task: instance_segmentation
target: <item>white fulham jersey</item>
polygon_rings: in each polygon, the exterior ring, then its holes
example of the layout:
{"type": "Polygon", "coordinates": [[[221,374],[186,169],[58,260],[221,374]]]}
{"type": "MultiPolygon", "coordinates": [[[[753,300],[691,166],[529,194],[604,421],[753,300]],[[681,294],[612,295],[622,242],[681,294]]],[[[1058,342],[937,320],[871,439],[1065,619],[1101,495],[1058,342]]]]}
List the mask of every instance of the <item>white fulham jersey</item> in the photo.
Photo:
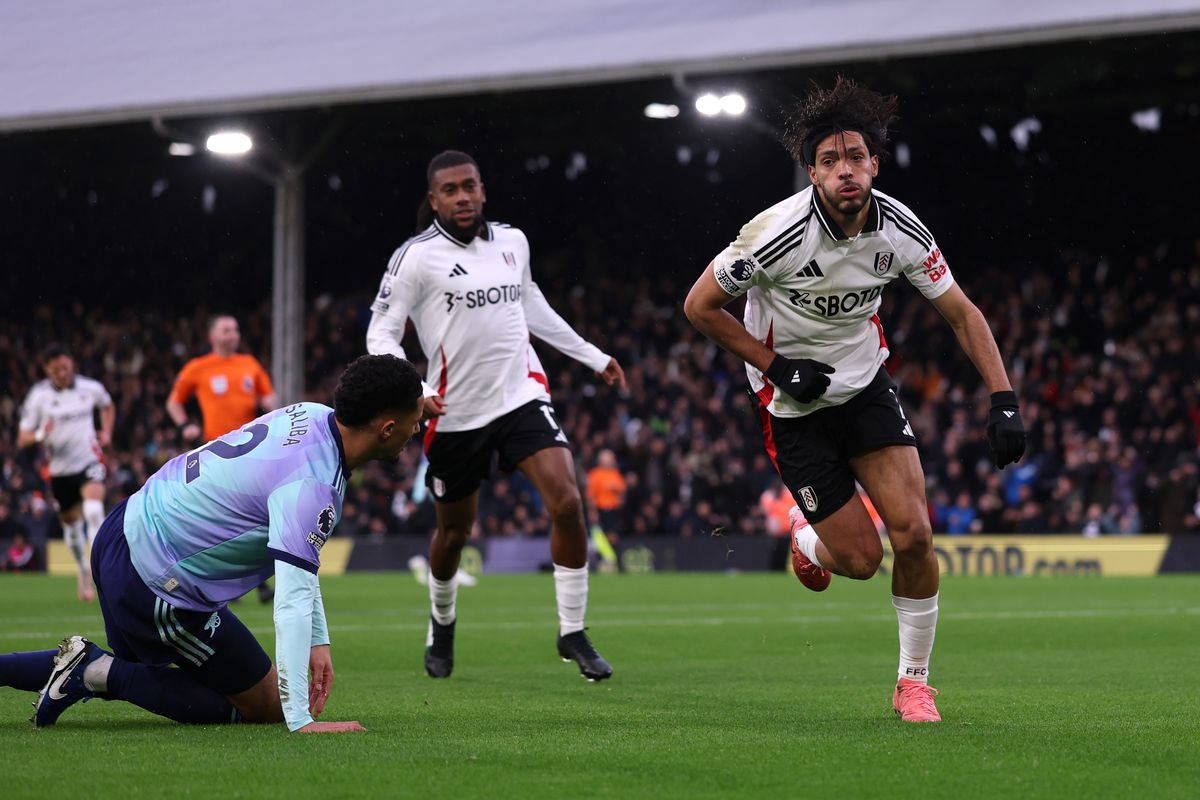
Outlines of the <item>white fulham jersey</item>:
{"type": "Polygon", "coordinates": [[[112,405],[111,397],[100,382],[76,374],[71,385],[58,390],[49,379],[41,380],[32,387],[22,407],[19,428],[24,431],[38,431],[49,421],[54,422],[43,443],[50,456],[50,474],[56,477],[81,473],[102,460],[102,453],[97,440],[94,419],[94,410],[112,405]]]}
{"type": "Polygon", "coordinates": [[[492,222],[467,245],[456,239],[437,222],[394,252],[381,282],[367,336],[367,350],[373,354],[387,353],[405,357],[401,343],[407,318],[411,317],[428,362],[426,396],[436,394],[445,398],[446,414],[430,423],[442,432],[473,430],[534,399],[549,400],[548,381],[530,342],[530,333],[597,372],[604,369],[611,358],[583,339],[552,309],[531,277],[528,240],[520,230],[492,222]]]}
{"type": "Polygon", "coordinates": [[[890,353],[877,314],[883,288],[902,273],[928,300],[937,298],[953,285],[953,278],[931,234],[905,205],[874,189],[867,220],[859,236],[849,238],[827,213],[812,186],[760,213],[740,230],[738,238],[713,260],[714,278],[733,297],[748,294],[743,323],[750,333],[774,351],[790,358],[810,358],[835,367],[827,392],[811,404],[800,403],[765,380],[762,373],[747,364],[749,381],[772,415],[795,418],[849,400],[868,385],[890,353]]]}

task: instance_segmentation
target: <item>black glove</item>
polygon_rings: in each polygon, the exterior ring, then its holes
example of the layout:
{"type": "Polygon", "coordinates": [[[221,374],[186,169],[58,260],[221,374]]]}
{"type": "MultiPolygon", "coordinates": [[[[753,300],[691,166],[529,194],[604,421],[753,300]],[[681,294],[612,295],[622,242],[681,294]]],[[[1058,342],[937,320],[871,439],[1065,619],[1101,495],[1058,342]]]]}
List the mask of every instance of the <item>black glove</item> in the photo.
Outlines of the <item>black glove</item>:
{"type": "Polygon", "coordinates": [[[1004,391],[991,394],[991,407],[988,414],[986,432],[989,443],[990,455],[996,467],[1002,469],[1008,464],[1017,462],[1024,455],[1026,443],[1026,434],[1021,418],[1016,394],[1012,391],[1004,391]]]}
{"type": "Polygon", "coordinates": [[[792,359],[777,354],[764,374],[771,382],[801,403],[811,403],[824,394],[830,385],[830,380],[827,375],[836,372],[832,366],[810,359],[792,359]]]}

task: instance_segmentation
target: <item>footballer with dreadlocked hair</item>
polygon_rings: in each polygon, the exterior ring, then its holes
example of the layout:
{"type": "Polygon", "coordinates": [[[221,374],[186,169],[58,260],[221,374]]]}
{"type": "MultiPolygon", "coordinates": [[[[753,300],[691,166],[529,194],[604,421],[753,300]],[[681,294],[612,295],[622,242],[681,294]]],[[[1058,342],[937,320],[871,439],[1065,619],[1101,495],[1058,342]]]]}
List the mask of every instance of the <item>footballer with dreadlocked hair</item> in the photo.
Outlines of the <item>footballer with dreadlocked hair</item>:
{"type": "Polygon", "coordinates": [[[939,567],[934,552],[922,470],[914,432],[898,400],[894,383],[883,366],[890,353],[878,315],[883,287],[902,274],[942,313],[980,374],[992,401],[985,428],[992,459],[999,469],[1022,458],[1026,439],[1017,401],[987,321],[955,281],[931,233],[908,207],[873,187],[898,103],[840,76],[831,88],[814,87],[790,114],[784,145],[805,169],[813,185],[762,212],[743,227],[736,239],[707,266],[686,297],[685,313],[698,330],[744,361],[757,401],[766,450],[798,504],[791,513],[793,568],[802,584],[815,592],[828,588],[833,574],[864,581],[877,573],[883,554],[880,536],[855,485],[860,483],[883,520],[894,556],[891,599],[899,621],[900,659],[892,706],[903,721],[940,722],[928,673],[938,611],[939,567]],[[742,294],[747,297],[742,324],[723,308],[742,294]]]}

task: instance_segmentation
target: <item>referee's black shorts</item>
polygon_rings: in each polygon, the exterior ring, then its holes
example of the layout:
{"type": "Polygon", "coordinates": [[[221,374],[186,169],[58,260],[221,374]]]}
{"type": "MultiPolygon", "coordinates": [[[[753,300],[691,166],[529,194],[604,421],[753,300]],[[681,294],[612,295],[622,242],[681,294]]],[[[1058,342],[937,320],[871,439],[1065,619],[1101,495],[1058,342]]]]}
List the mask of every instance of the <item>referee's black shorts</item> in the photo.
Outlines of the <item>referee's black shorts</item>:
{"type": "Polygon", "coordinates": [[[766,447],[781,477],[809,522],[818,522],[834,513],[854,496],[856,479],[849,465],[849,459],[884,447],[898,445],[916,446],[916,438],[897,398],[894,381],[881,367],[872,382],[857,395],[840,405],[823,408],[803,417],[787,418],[774,416],[760,403],[758,408],[766,447]]]}

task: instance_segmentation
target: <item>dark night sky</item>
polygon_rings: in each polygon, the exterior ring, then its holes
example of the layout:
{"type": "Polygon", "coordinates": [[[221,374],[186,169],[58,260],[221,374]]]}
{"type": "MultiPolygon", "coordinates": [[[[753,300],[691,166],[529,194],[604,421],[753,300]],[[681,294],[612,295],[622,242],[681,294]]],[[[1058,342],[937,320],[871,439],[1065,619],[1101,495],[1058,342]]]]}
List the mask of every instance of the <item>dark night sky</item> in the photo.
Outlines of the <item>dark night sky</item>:
{"type": "MultiPolygon", "coordinates": [[[[526,229],[533,247],[535,269],[557,269],[585,284],[587,271],[663,270],[680,276],[681,290],[751,215],[791,193],[791,164],[779,145],[741,121],[701,119],[668,79],[654,81],[250,115],[234,120],[171,120],[172,125],[200,134],[219,123],[240,122],[255,135],[305,149],[335,120],[341,131],[311,166],[307,182],[308,294],[372,291],[392,249],[410,235],[428,158],[443,148],[469,149],[481,164],[489,194],[488,216],[526,229]],[[674,120],[646,120],[641,109],[650,101],[677,102],[684,112],[674,120]],[[572,181],[564,175],[576,153],[586,157],[586,168],[572,181]],[[681,163],[680,148],[690,150],[691,162],[681,163]]],[[[1178,34],[692,79],[694,86],[740,89],[763,118],[778,124],[783,106],[813,78],[825,81],[837,70],[901,98],[901,119],[892,137],[911,151],[911,165],[885,164],[876,185],[910,205],[934,232],[959,276],[969,284],[969,264],[980,259],[1053,269],[1046,255],[1078,248],[1097,254],[1149,249],[1165,239],[1187,242],[1200,230],[1200,203],[1193,192],[1200,172],[1200,44],[1193,34],[1178,34]],[[1026,153],[1017,151],[1007,131],[1030,114],[1043,124],[1026,153]],[[1130,124],[1131,111],[1154,106],[1162,108],[1162,131],[1146,134],[1130,124]],[[1000,142],[990,148],[978,131],[984,123],[995,128],[1000,142]]],[[[174,159],[147,122],[93,128],[0,135],[0,218],[6,243],[1,283],[15,315],[30,305],[77,297],[101,307],[215,305],[235,309],[258,305],[269,294],[273,192],[263,181],[206,155],[174,159]],[[206,186],[216,193],[210,214],[202,207],[206,186]]]]}

